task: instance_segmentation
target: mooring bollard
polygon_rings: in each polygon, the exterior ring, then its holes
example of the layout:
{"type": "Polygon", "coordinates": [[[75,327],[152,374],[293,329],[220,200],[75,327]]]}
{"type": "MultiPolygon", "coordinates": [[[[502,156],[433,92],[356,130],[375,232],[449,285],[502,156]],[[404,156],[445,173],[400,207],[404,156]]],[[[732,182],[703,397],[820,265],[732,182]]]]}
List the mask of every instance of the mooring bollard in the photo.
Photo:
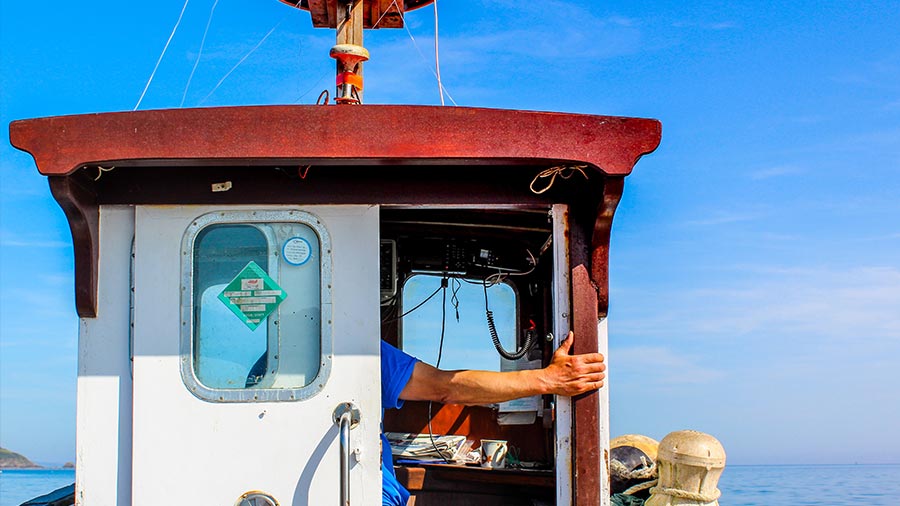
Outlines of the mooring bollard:
{"type": "Polygon", "coordinates": [[[718,481],[725,466],[726,455],[721,443],[711,435],[691,430],[684,430],[670,433],[662,439],[658,447],[657,464],[659,471],[659,483],[650,490],[651,496],[644,506],[718,506],[719,491],[717,487],[718,481]]]}

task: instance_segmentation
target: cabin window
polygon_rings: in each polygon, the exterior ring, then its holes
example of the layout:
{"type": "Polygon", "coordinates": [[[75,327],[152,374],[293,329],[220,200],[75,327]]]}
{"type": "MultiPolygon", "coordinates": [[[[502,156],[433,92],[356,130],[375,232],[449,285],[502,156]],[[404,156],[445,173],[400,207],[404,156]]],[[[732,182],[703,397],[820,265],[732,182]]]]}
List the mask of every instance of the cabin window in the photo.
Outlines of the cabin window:
{"type": "Polygon", "coordinates": [[[259,401],[298,400],[310,397],[324,385],[322,378],[327,376],[330,362],[330,317],[323,317],[322,310],[330,306],[330,288],[321,281],[330,278],[330,255],[322,256],[324,227],[308,214],[297,211],[217,213],[200,217],[185,234],[185,257],[190,259],[190,265],[186,266],[183,292],[191,294],[190,301],[183,300],[182,310],[190,330],[182,334],[182,375],[188,387],[199,397],[214,401],[259,401]],[[298,221],[247,221],[248,216],[257,220],[291,218],[298,221]]]}
{"type": "MultiPolygon", "coordinates": [[[[417,274],[407,278],[403,286],[401,314],[408,312],[402,319],[402,347],[404,351],[431,365],[437,365],[439,351],[441,356],[440,368],[449,370],[460,369],[475,369],[493,371],[505,370],[511,367],[511,363],[500,356],[494,346],[487,322],[485,306],[485,288],[482,280],[454,278],[447,279],[446,300],[442,307],[442,275],[417,274]],[[444,318],[444,338],[441,350],[441,327],[444,318]],[[413,309],[433,294],[429,301],[413,309]]],[[[517,321],[517,297],[513,284],[502,282],[487,286],[487,297],[494,322],[501,343],[506,350],[512,351],[516,349],[517,321]]]]}

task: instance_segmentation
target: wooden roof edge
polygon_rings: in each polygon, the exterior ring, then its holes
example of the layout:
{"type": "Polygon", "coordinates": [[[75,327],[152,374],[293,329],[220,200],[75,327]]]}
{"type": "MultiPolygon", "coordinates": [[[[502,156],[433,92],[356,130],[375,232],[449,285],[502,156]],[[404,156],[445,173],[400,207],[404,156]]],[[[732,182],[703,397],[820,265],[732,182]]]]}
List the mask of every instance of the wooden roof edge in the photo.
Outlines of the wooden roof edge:
{"type": "Polygon", "coordinates": [[[348,161],[367,163],[433,164],[437,160],[464,160],[468,163],[492,164],[548,160],[569,160],[590,165],[609,176],[627,176],[640,157],[657,149],[661,136],[661,123],[652,119],[529,111],[458,107],[367,105],[363,106],[255,106],[115,112],[52,117],[15,121],[10,124],[10,139],[13,146],[32,154],[40,172],[48,176],[69,175],[83,166],[115,161],[123,165],[147,165],[147,161],[167,162],[178,166],[191,165],[263,163],[267,160],[301,160],[333,164],[348,161]]]}

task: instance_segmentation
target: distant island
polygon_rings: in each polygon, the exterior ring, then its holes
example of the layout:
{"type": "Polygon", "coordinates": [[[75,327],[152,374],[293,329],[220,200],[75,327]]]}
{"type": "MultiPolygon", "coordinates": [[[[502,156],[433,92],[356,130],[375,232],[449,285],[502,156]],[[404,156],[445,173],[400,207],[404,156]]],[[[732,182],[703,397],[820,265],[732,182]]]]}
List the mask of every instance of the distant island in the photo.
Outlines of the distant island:
{"type": "Polygon", "coordinates": [[[16,469],[41,468],[43,467],[31,461],[22,455],[0,447],[0,469],[16,469]]]}

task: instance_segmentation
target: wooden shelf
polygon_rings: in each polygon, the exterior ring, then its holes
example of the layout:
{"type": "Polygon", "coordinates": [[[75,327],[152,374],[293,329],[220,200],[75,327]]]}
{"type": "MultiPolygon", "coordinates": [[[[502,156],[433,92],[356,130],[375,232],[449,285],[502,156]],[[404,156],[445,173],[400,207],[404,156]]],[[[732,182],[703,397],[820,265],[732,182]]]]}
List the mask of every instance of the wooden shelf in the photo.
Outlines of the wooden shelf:
{"type": "Polygon", "coordinates": [[[536,499],[552,504],[555,497],[555,472],[548,470],[494,469],[465,466],[434,464],[395,466],[398,481],[415,497],[415,506],[427,506],[433,504],[463,506],[471,504],[480,506],[489,505],[532,505],[536,499]]]}

